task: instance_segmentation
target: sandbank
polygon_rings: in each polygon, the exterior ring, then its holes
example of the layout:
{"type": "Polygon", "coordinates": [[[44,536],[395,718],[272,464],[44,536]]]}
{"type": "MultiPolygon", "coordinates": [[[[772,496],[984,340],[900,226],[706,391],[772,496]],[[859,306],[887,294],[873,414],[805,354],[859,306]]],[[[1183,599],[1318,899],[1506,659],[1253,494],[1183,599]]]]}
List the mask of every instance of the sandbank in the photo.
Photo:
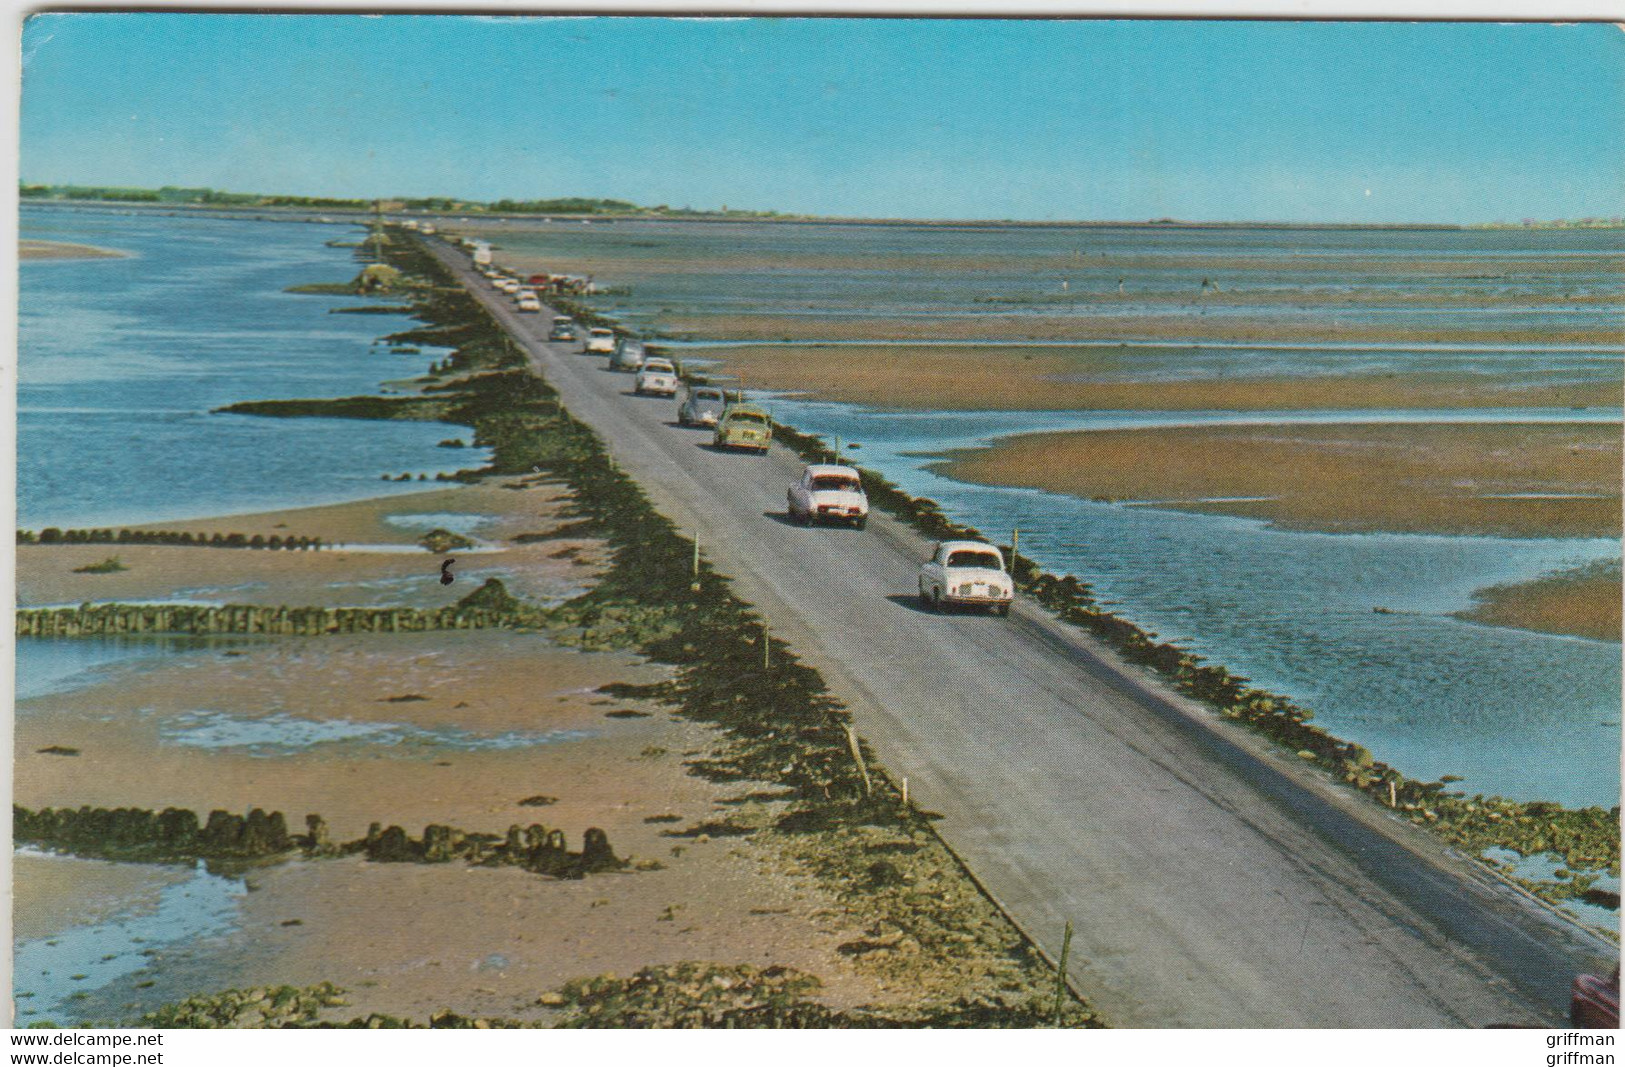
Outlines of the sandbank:
{"type": "Polygon", "coordinates": [[[23,261],[110,258],[127,258],[129,254],[121,251],[74,243],[27,239],[20,239],[18,246],[19,259],[23,261]]]}
{"type": "Polygon", "coordinates": [[[959,451],[932,469],[971,483],[1033,487],[1080,496],[1178,509],[1262,518],[1284,528],[1336,532],[1398,532],[1536,537],[1619,537],[1621,529],[1621,443],[1616,425],[1512,425],[1391,424],[1240,426],[1044,433],[1005,438],[988,449],[959,451]]]}
{"type": "Polygon", "coordinates": [[[658,316],[654,323],[661,337],[698,341],[863,340],[886,341],[1070,341],[1203,342],[1293,344],[1558,344],[1608,346],[1619,344],[1619,330],[1611,324],[1589,329],[1462,327],[1419,328],[1352,321],[1316,322],[1281,316],[1204,315],[1197,310],[1161,317],[1103,314],[1002,314],[998,312],[958,315],[882,316],[682,313],[658,316]]]}
{"type": "Polygon", "coordinates": [[[1622,639],[1621,610],[1623,597],[1620,566],[1617,561],[1556,572],[1528,582],[1487,588],[1474,594],[1475,606],[1457,616],[1474,622],[1618,642],[1622,639]]]}
{"type": "Polygon", "coordinates": [[[1576,374],[1392,373],[1311,374],[1269,377],[1247,375],[1244,353],[1229,361],[1209,350],[1202,352],[1216,369],[1202,375],[1166,377],[1177,365],[1177,352],[1126,347],[1022,348],[968,345],[925,346],[775,345],[684,349],[683,354],[719,361],[718,373],[736,376],[749,388],[811,394],[820,399],[884,409],[933,410],[1213,410],[1436,409],[1492,407],[1618,407],[1623,391],[1618,362],[1598,367],[1593,380],[1575,380],[1576,374]]]}

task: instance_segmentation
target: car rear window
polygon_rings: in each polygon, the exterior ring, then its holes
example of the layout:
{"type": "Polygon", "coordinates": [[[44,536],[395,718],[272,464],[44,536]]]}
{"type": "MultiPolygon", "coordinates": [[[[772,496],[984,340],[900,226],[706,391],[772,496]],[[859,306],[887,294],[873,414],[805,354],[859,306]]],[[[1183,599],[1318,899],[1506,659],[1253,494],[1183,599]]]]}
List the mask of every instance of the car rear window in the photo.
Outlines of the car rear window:
{"type": "Polygon", "coordinates": [[[969,550],[960,550],[949,553],[947,565],[953,567],[996,569],[1001,569],[1001,561],[997,555],[989,551],[969,550]]]}
{"type": "Polygon", "coordinates": [[[734,421],[762,422],[766,420],[761,414],[755,412],[734,412],[729,417],[734,421]]]}
{"type": "Polygon", "coordinates": [[[850,476],[838,475],[822,475],[812,478],[812,488],[816,490],[845,490],[854,491],[859,488],[859,482],[850,476]]]}
{"type": "Polygon", "coordinates": [[[711,390],[701,390],[694,393],[696,400],[719,401],[723,399],[722,395],[719,391],[711,390]]]}

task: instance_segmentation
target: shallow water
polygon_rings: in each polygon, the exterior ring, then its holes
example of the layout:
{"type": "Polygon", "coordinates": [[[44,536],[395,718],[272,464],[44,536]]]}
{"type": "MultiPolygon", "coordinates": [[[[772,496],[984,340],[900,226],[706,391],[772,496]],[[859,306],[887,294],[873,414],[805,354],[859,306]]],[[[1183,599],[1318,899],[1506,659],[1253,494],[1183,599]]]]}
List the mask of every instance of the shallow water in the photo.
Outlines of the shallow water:
{"type": "Polygon", "coordinates": [[[106,683],[115,672],[140,661],[166,658],[210,650],[221,650],[251,643],[254,638],[161,636],[109,636],[94,638],[51,637],[22,637],[15,642],[16,697],[19,701],[106,683]]]}
{"type": "MultiPolygon", "coordinates": [[[[13,975],[21,1026],[46,1020],[64,1026],[88,1022],[75,1011],[75,1001],[149,965],[146,952],[229,931],[240,899],[248,891],[242,879],[210,874],[200,861],[181,882],[166,885],[158,891],[156,905],[149,908],[125,906],[104,920],[68,928],[45,937],[14,944],[13,975]]],[[[85,865],[96,862],[20,848],[15,854],[18,863],[85,865]]],[[[175,868],[163,867],[151,869],[168,876],[175,868]]]]}
{"type": "MultiPolygon", "coordinates": [[[[1317,534],[1275,530],[1256,520],[1099,503],[1034,490],[972,486],[923,469],[945,449],[976,446],[1005,433],[1095,425],[1154,425],[1171,417],[1154,413],[927,413],[892,415],[841,405],[777,399],[775,414],[801,429],[861,446],[847,454],[1000,541],[1019,527],[1022,552],[1051,570],[1079,574],[1120,614],[1314,710],[1317,723],[1417,778],[1463,775],[1456,790],[1578,805],[1619,803],[1620,645],[1478,625],[1448,617],[1468,607],[1474,590],[1619,555],[1613,539],[1519,539],[1383,534],[1317,534]]],[[[1204,413],[1202,421],[1229,421],[1228,416],[1204,413]]]]}
{"type": "Polygon", "coordinates": [[[124,259],[37,261],[21,264],[19,297],[18,520],[22,526],[108,526],[325,503],[422,489],[422,484],[382,482],[379,474],[440,473],[485,463],[486,450],[439,450],[436,443],[461,429],[438,423],[367,421],[310,418],[284,419],[210,413],[221,406],[244,400],[376,394],[379,382],[422,374],[444,351],[426,347],[417,355],[392,353],[375,339],[419,324],[401,315],[328,315],[329,309],[365,303],[362,297],[287,295],[288,285],[347,280],[359,269],[349,250],[325,248],[324,241],[350,232],[344,227],[186,217],[167,218],[31,205],[21,209],[22,237],[88,243],[135,253],[124,259]]]}
{"type": "Polygon", "coordinates": [[[594,735],[579,730],[476,732],[451,727],[427,728],[404,723],[370,722],[342,719],[309,719],[281,712],[263,716],[244,716],[222,711],[201,710],[168,717],[158,729],[162,744],[238,753],[264,758],[287,756],[315,748],[331,746],[376,747],[401,750],[402,754],[432,754],[442,751],[498,751],[582,740],[594,735]]]}

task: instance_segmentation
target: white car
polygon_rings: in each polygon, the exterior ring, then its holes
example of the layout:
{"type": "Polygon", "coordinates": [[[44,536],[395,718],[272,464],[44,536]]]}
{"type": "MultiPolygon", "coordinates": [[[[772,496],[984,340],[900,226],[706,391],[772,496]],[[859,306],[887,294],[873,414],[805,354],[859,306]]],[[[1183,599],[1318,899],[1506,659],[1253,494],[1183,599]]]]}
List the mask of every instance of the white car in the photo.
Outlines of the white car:
{"type": "Polygon", "coordinates": [[[1013,581],[1006,571],[1002,552],[993,545],[971,541],[946,541],[938,543],[931,559],[922,565],[918,579],[920,600],[932,611],[941,611],[950,606],[990,607],[999,615],[1008,615],[1014,594],[1013,581]]]}
{"type": "Polygon", "coordinates": [[[636,379],[635,392],[639,395],[647,395],[669,397],[675,396],[680,383],[678,371],[670,361],[656,357],[644,361],[636,379]]]}
{"type": "Polygon", "coordinates": [[[534,294],[529,295],[521,295],[518,299],[516,307],[517,311],[522,312],[539,312],[543,309],[540,302],[534,294]]]}
{"type": "Polygon", "coordinates": [[[495,286],[499,291],[509,295],[513,295],[517,293],[519,289],[519,284],[516,280],[509,278],[503,278],[496,281],[495,286]]]}
{"type": "Polygon", "coordinates": [[[647,357],[646,349],[642,342],[629,338],[621,338],[610,359],[609,368],[614,371],[635,373],[641,369],[647,357]]]}
{"type": "Polygon", "coordinates": [[[592,328],[589,332],[586,342],[584,351],[589,354],[613,354],[616,350],[616,336],[613,330],[605,328],[592,328]]]}
{"type": "Polygon", "coordinates": [[[859,474],[854,468],[840,465],[817,464],[807,466],[801,479],[787,491],[787,511],[789,518],[809,527],[819,520],[847,522],[861,530],[866,524],[869,505],[859,474]]]}

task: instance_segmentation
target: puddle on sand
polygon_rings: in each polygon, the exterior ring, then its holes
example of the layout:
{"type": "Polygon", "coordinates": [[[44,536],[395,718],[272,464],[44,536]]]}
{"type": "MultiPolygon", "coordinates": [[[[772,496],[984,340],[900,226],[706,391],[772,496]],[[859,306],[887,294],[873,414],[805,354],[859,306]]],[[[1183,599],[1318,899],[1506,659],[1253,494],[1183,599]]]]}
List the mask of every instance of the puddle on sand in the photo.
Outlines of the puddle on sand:
{"type": "Polygon", "coordinates": [[[383,521],[393,526],[411,530],[429,531],[437,528],[464,535],[470,535],[480,528],[495,522],[496,516],[477,513],[438,512],[434,513],[403,513],[386,515],[383,521]]]}
{"type": "MultiPolygon", "coordinates": [[[[239,900],[247,891],[243,880],[209,873],[200,862],[180,881],[159,888],[155,904],[142,905],[133,900],[104,919],[14,944],[13,979],[19,1025],[48,1021],[64,1026],[84,1022],[74,1006],[96,991],[147,966],[147,952],[193,939],[227,932],[235,919],[239,900]]],[[[38,864],[94,865],[101,862],[19,848],[13,855],[19,872],[38,864]]],[[[150,869],[157,878],[182,868],[134,865],[150,869]]]]}
{"type": "Polygon", "coordinates": [[[165,744],[241,753],[266,758],[289,755],[327,745],[352,744],[402,749],[405,755],[420,750],[498,751],[582,740],[593,736],[592,732],[575,730],[519,731],[485,734],[449,727],[431,729],[404,723],[309,719],[283,713],[259,717],[243,717],[220,711],[200,710],[171,717],[159,728],[160,741],[165,744]]]}

